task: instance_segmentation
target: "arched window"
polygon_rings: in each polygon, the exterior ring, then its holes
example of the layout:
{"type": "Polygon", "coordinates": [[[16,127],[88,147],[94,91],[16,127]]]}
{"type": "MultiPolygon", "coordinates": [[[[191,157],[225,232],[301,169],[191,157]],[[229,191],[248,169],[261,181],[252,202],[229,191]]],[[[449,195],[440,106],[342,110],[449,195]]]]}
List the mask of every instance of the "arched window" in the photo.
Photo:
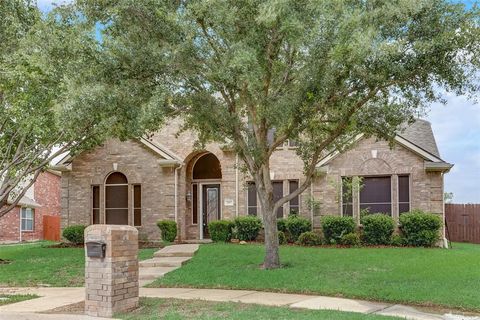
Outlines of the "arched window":
{"type": "Polygon", "coordinates": [[[196,162],[193,169],[193,179],[221,179],[222,177],[221,168],[220,163],[218,159],[215,155],[211,153],[207,153],[199,158],[196,162]]]}
{"type": "Polygon", "coordinates": [[[119,172],[113,172],[107,177],[105,185],[105,224],[128,225],[128,210],[129,206],[128,195],[128,181],[125,175],[119,172]]]}

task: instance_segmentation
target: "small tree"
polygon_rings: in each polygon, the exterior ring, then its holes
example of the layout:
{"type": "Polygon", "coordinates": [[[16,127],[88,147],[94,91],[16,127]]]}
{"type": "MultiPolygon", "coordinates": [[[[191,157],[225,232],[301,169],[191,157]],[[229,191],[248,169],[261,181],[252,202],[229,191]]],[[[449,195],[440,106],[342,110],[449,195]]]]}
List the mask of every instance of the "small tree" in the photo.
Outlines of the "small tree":
{"type": "Polygon", "coordinates": [[[56,9],[48,16],[42,16],[34,1],[2,0],[0,4],[0,198],[0,217],[15,207],[22,197],[33,184],[40,173],[50,166],[52,160],[66,153],[74,154],[98,144],[111,134],[121,135],[122,128],[121,124],[126,124],[131,132],[134,126],[124,119],[119,120],[126,110],[103,94],[109,90],[94,80],[93,76],[101,63],[99,47],[94,36],[95,29],[62,7],[56,9]]]}
{"type": "Polygon", "coordinates": [[[113,87],[129,85],[143,94],[137,101],[139,107],[146,105],[166,116],[181,117],[184,121],[184,128],[197,132],[200,145],[212,141],[231,144],[255,182],[261,206],[265,231],[265,268],[280,267],[275,211],[301,193],[311,184],[319,158],[334,150],[343,150],[359,132],[391,140],[401,123],[412,120],[426,104],[441,98],[433,90],[437,85],[456,93],[472,92],[479,40],[478,12],[446,0],[419,1],[333,1],[293,0],[245,1],[241,0],[185,1],[118,1],[105,3],[80,1],[75,9],[90,21],[104,25],[101,45],[108,59],[108,67],[103,81],[113,87]],[[275,150],[289,139],[298,141],[297,153],[304,162],[305,179],[298,189],[274,202],[269,160],[275,150]]]}

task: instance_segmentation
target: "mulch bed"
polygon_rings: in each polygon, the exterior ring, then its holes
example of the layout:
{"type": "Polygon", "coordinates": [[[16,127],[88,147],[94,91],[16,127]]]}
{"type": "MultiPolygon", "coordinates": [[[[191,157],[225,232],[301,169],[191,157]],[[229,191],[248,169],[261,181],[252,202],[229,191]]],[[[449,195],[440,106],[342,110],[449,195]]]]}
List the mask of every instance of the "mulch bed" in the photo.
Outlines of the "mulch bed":
{"type": "MultiPolygon", "coordinates": [[[[53,245],[44,246],[47,248],[84,248],[84,244],[76,244],[64,242],[60,242],[62,243],[51,244],[53,245]]],[[[139,242],[139,249],[154,248],[163,248],[165,245],[163,243],[155,242],[147,242],[141,241],[143,242],[139,242]]],[[[2,264],[1,260],[0,259],[0,264],[2,264]]]]}

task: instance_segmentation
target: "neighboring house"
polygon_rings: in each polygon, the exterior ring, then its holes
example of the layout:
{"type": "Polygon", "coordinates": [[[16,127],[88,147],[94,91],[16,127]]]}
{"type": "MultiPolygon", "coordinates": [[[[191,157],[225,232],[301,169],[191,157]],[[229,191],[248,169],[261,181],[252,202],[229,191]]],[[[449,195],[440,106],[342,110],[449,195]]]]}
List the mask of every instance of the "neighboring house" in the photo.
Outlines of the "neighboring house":
{"type": "Polygon", "coordinates": [[[23,241],[31,241],[44,239],[44,216],[60,216],[61,209],[60,200],[60,173],[55,171],[45,171],[39,175],[36,181],[14,209],[0,218],[0,243],[11,243],[23,241]]]}
{"type": "MultiPolygon", "coordinates": [[[[66,156],[56,168],[64,171],[62,175],[62,225],[103,223],[112,224],[128,224],[138,227],[142,239],[160,239],[156,222],[161,219],[171,219],[177,221],[179,227],[178,240],[187,240],[208,238],[207,222],[218,219],[229,219],[248,214],[261,216],[255,186],[249,177],[240,170],[238,157],[230,148],[216,144],[208,144],[204,151],[193,150],[194,136],[188,133],[176,134],[179,127],[179,121],[173,121],[148,140],[122,142],[111,140],[93,150],[85,152],[74,158],[66,156]]],[[[318,174],[308,189],[297,198],[284,205],[277,213],[277,217],[286,217],[292,210],[312,220],[314,228],[320,228],[320,215],[351,215],[359,222],[361,209],[370,208],[370,212],[383,212],[391,215],[397,221],[400,213],[416,208],[444,215],[443,191],[443,174],[453,166],[441,160],[429,122],[419,119],[396,138],[392,149],[387,142],[359,136],[346,152],[328,154],[318,164],[318,174]],[[361,187],[348,190],[348,180],[356,176],[361,177],[361,187]]],[[[271,176],[276,199],[297,188],[304,179],[302,162],[295,152],[295,145],[287,143],[273,154],[271,161],[271,176]]]]}

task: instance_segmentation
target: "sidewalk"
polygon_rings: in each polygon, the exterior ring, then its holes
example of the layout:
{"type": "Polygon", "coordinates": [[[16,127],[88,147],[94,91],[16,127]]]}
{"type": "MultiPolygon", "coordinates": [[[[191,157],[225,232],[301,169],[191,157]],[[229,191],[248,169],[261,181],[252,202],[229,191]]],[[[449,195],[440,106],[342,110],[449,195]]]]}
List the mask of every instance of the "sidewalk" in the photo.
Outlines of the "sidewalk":
{"type": "MultiPolygon", "coordinates": [[[[213,301],[249,303],[273,306],[285,306],[293,308],[317,309],[327,309],[359,313],[401,317],[414,320],[451,320],[472,319],[480,320],[480,317],[465,317],[458,315],[446,315],[427,313],[405,305],[372,302],[360,300],[308,295],[263,292],[244,290],[199,289],[185,288],[140,288],[140,297],[187,299],[199,299],[209,301],[213,301]]],[[[70,319],[75,320],[86,319],[95,319],[91,317],[75,316],[59,318],[58,315],[39,315],[39,317],[19,317],[30,313],[43,312],[66,305],[83,301],[84,297],[84,288],[0,288],[0,293],[37,294],[40,298],[3,306],[0,306],[0,319],[70,319]],[[8,313],[9,318],[1,318],[8,313]],[[15,313],[17,317],[12,317],[15,313]]]]}

